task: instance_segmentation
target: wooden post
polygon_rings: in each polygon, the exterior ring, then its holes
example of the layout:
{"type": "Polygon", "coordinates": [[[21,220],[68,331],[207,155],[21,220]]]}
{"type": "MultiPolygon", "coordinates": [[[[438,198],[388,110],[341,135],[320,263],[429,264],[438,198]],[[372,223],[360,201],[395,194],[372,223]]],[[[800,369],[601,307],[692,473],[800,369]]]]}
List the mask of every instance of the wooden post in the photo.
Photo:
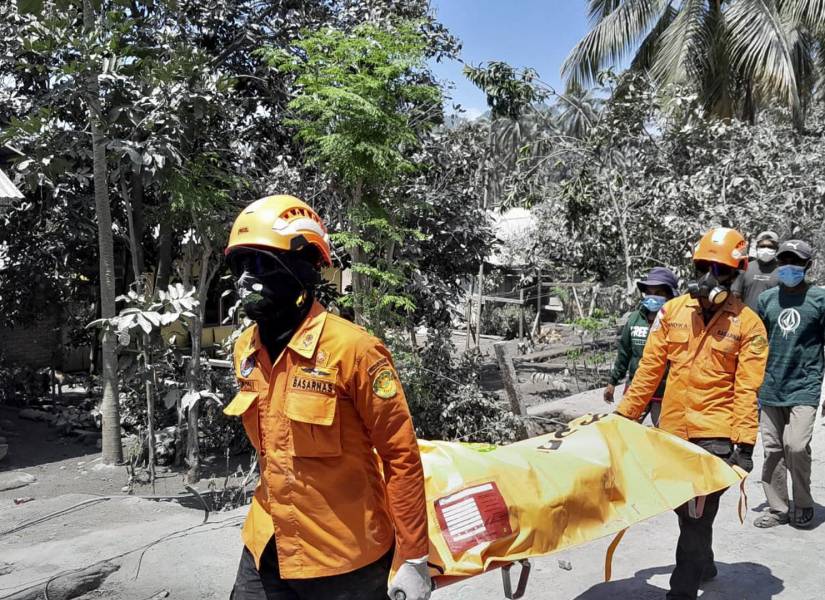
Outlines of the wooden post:
{"type": "Polygon", "coordinates": [[[519,292],[519,301],[520,299],[519,308],[519,338],[520,342],[523,342],[524,336],[524,322],[525,318],[524,311],[524,289],[522,288],[519,292]]]}
{"type": "Polygon", "coordinates": [[[471,341],[471,336],[472,330],[471,325],[473,301],[474,279],[470,278],[470,288],[467,301],[466,314],[466,318],[467,326],[466,330],[465,351],[469,350],[471,341]]]}
{"type": "MultiPolygon", "coordinates": [[[[518,380],[513,360],[514,351],[514,343],[498,342],[493,345],[494,351],[498,360],[504,386],[512,411],[515,415],[523,419],[527,417],[527,411],[520,393],[518,380]]],[[[526,422],[522,421],[517,432],[517,439],[527,439],[527,433],[526,422]]]]}
{"type": "Polygon", "coordinates": [[[483,259],[480,266],[477,282],[478,284],[478,305],[476,308],[476,335],[475,339],[476,347],[480,349],[481,335],[481,327],[483,304],[483,288],[484,266],[483,259]]]}
{"type": "Polygon", "coordinates": [[[592,317],[594,313],[596,305],[597,297],[601,287],[600,283],[596,283],[593,287],[591,291],[591,297],[589,309],[588,313],[588,317],[592,317]]]}
{"type": "Polygon", "coordinates": [[[575,285],[573,285],[572,290],[576,306],[578,310],[579,316],[582,319],[584,319],[584,315],[583,311],[577,292],[575,285]]]}
{"type": "MultiPolygon", "coordinates": [[[[537,310],[537,314],[541,315],[542,305],[542,285],[543,285],[541,269],[538,269],[537,280],[538,284],[537,285],[537,302],[536,306],[537,310]]],[[[540,325],[540,318],[539,323],[540,325]]]]}

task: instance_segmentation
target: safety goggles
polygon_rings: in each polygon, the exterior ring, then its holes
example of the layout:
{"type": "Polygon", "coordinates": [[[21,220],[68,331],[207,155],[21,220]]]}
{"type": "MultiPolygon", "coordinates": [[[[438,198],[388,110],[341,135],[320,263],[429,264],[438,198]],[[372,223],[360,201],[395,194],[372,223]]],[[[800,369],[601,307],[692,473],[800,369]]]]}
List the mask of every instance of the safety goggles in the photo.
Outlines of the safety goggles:
{"type": "Polygon", "coordinates": [[[695,261],[695,266],[696,272],[703,275],[709,272],[713,274],[717,278],[724,278],[733,276],[736,272],[736,269],[727,265],[708,261],[695,261]]]}
{"type": "Polygon", "coordinates": [[[235,278],[239,278],[245,272],[258,278],[263,278],[280,273],[292,273],[280,258],[274,253],[269,251],[256,249],[246,249],[242,248],[233,251],[227,258],[228,265],[232,274],[235,278]]]}

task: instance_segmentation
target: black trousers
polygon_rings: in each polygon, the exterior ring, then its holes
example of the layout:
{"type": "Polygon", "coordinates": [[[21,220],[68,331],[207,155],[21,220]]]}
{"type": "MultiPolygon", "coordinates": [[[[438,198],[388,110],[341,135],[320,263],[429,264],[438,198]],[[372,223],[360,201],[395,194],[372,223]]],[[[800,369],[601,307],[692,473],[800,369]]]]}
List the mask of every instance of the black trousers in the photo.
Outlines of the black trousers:
{"type": "MultiPolygon", "coordinates": [[[[720,499],[725,490],[721,490],[706,497],[702,517],[695,519],[690,517],[687,503],[676,509],[680,530],[676,553],[676,565],[670,579],[670,590],[666,596],[667,600],[696,600],[700,584],[707,578],[715,573],[714,556],[712,548],[713,524],[718,511],[720,499]]],[[[732,451],[732,445],[729,440],[690,440],[723,459],[728,459],[732,451]]]]}
{"type": "Polygon", "coordinates": [[[244,547],[230,600],[387,600],[388,580],[393,554],[392,550],[376,562],[346,574],[309,579],[296,579],[288,580],[280,578],[276,547],[273,538],[266,547],[260,561],[260,570],[256,568],[252,553],[244,547]]]}

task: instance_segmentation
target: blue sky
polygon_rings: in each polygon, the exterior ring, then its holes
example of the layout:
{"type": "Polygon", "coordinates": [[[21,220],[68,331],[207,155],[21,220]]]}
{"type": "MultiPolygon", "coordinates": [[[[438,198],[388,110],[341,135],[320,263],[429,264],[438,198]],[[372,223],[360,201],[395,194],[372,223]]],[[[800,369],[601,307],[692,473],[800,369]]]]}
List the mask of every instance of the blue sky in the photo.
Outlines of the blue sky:
{"type": "MultiPolygon", "coordinates": [[[[502,60],[516,67],[531,67],[537,70],[541,78],[561,91],[563,87],[560,75],[560,68],[568,53],[587,31],[586,0],[431,0],[439,20],[463,43],[461,56],[464,61],[474,65],[491,60],[502,60]]],[[[487,110],[484,94],[463,77],[461,64],[456,61],[431,65],[440,80],[454,82],[455,88],[450,92],[454,102],[462,105],[471,119],[487,110]]]]}

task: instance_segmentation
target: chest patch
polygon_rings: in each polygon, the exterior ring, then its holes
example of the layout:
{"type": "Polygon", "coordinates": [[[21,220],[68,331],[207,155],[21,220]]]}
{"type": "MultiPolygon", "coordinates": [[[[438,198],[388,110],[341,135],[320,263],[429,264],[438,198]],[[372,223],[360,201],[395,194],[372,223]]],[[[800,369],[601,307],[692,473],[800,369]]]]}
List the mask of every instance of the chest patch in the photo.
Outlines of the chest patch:
{"type": "Polygon", "coordinates": [[[337,376],[337,369],[306,366],[298,366],[293,369],[289,379],[288,389],[291,391],[300,391],[328,395],[334,395],[337,376]]]}
{"type": "Polygon", "coordinates": [[[241,391],[246,391],[255,392],[259,391],[257,382],[254,380],[249,380],[245,379],[239,381],[241,391]]]}

